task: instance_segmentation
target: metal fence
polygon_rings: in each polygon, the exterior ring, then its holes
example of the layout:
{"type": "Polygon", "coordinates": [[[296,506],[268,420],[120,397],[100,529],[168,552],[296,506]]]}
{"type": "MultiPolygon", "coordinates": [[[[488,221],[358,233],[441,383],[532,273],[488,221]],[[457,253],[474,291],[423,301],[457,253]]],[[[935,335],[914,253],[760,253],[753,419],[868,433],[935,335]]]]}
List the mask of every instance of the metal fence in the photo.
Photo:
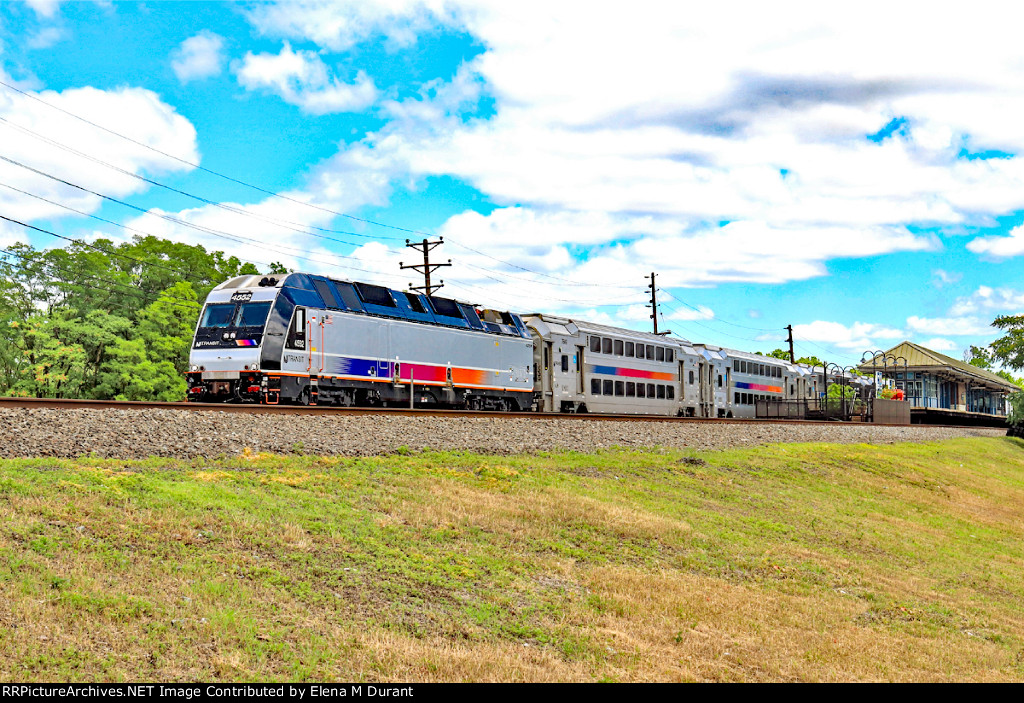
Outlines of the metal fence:
{"type": "Polygon", "coordinates": [[[760,419],[778,419],[847,420],[858,419],[869,421],[871,416],[871,401],[856,399],[828,398],[829,399],[811,398],[807,399],[785,400],[761,399],[755,401],[755,418],[760,419]]]}

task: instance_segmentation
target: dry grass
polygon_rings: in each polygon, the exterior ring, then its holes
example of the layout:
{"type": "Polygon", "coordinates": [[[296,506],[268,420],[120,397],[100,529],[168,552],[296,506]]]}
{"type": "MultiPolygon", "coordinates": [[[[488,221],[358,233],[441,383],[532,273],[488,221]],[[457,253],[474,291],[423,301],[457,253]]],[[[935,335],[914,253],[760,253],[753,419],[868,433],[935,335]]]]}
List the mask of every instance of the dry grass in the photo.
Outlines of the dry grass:
{"type": "Polygon", "coordinates": [[[443,680],[505,681],[1024,680],[1024,582],[1024,443],[1014,440],[974,439],[895,447],[791,445],[689,456],[665,450],[509,457],[435,453],[356,460],[252,454],[216,461],[0,461],[0,680],[443,680]]]}

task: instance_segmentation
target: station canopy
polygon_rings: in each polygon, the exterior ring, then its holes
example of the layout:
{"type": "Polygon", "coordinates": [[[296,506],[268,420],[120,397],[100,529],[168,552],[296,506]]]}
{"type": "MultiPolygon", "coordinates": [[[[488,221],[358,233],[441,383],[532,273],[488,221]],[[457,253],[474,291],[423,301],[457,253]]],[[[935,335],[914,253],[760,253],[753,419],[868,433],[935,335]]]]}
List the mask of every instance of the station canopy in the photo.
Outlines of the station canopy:
{"type": "Polygon", "coordinates": [[[884,370],[887,374],[903,373],[903,371],[928,373],[950,381],[969,382],[974,386],[982,385],[998,390],[1010,392],[1021,390],[1016,385],[991,372],[926,348],[907,340],[883,353],[887,357],[900,357],[906,360],[906,370],[901,359],[898,365],[894,366],[893,360],[889,358],[883,364],[883,355],[878,355],[857,367],[859,371],[866,373],[884,370]]]}

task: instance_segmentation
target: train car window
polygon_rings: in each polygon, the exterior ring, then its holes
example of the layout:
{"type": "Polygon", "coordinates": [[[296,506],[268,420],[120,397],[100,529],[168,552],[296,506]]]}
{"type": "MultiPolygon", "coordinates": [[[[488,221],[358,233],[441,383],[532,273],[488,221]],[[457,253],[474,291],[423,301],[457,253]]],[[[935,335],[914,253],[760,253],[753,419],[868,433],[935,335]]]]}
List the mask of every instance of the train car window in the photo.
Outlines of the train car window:
{"type": "Polygon", "coordinates": [[[643,359],[646,357],[644,352],[645,348],[643,344],[636,344],[636,353],[635,355],[637,359],[643,359]]]}
{"type": "Polygon", "coordinates": [[[734,370],[737,372],[741,371],[740,370],[740,361],[738,360],[734,360],[734,370]]]}
{"type": "Polygon", "coordinates": [[[653,345],[645,345],[646,357],[649,361],[655,359],[654,353],[654,349],[653,345]]]}
{"type": "Polygon", "coordinates": [[[741,373],[746,373],[747,371],[747,365],[746,361],[740,361],[740,369],[739,369],[741,373]]]}
{"type": "Polygon", "coordinates": [[[601,395],[601,380],[596,378],[591,380],[591,395],[601,395]]]}
{"type": "Polygon", "coordinates": [[[611,380],[603,380],[603,394],[610,396],[614,394],[614,382],[611,380]]]}
{"type": "Polygon", "coordinates": [[[457,303],[450,299],[433,296],[428,296],[428,300],[435,313],[444,316],[462,319],[462,315],[457,303]]]}
{"type": "Polygon", "coordinates": [[[614,355],[624,356],[624,342],[621,340],[614,340],[614,355]]]}
{"type": "Polygon", "coordinates": [[[694,376],[694,372],[690,369],[688,376],[688,380],[691,385],[695,382],[694,376]]]}
{"type": "Polygon", "coordinates": [[[635,355],[634,346],[634,342],[625,342],[625,357],[634,357],[635,355]]]}
{"type": "Polygon", "coordinates": [[[546,371],[548,371],[550,363],[549,356],[551,351],[545,346],[543,355],[544,369],[546,371]]]}
{"type": "Polygon", "coordinates": [[[763,364],[759,364],[759,375],[765,376],[765,368],[763,364]]]}
{"type": "Polygon", "coordinates": [[[791,384],[790,387],[790,394],[791,396],[795,395],[795,389],[794,385],[791,384]]]}
{"type": "Polygon", "coordinates": [[[776,376],[777,378],[781,378],[782,376],[782,371],[781,367],[777,367],[776,370],[776,376]]]}
{"type": "Polygon", "coordinates": [[[665,399],[666,395],[666,389],[664,385],[658,384],[657,387],[657,399],[665,399]]]}
{"type": "Polygon", "coordinates": [[[646,384],[647,388],[647,398],[655,398],[655,384],[646,384]]]}
{"type": "Polygon", "coordinates": [[[569,370],[569,359],[568,355],[563,354],[561,357],[561,369],[563,373],[567,373],[569,370]]]}
{"type": "Polygon", "coordinates": [[[720,389],[723,385],[723,378],[721,374],[720,373],[717,377],[717,385],[720,389]]]}
{"type": "Polygon", "coordinates": [[[624,396],[624,381],[615,381],[615,385],[614,388],[616,396],[624,396]]]}
{"type": "Polygon", "coordinates": [[[312,279],[312,282],[317,291],[326,304],[328,308],[337,309],[341,307],[332,289],[325,280],[312,279]]]}
{"type": "Polygon", "coordinates": [[[665,361],[670,363],[674,361],[674,350],[670,349],[665,349],[665,361]]]}
{"type": "Polygon", "coordinates": [[[602,353],[607,354],[611,354],[613,349],[613,344],[611,338],[602,338],[602,353]]]}
{"type": "Polygon", "coordinates": [[[397,307],[388,289],[380,286],[362,283],[355,283],[354,286],[361,300],[366,303],[388,307],[397,307]]]}
{"type": "Polygon", "coordinates": [[[206,307],[200,327],[228,327],[235,311],[235,304],[231,303],[223,304],[211,304],[206,307]]]}
{"type": "Polygon", "coordinates": [[[426,314],[427,312],[418,295],[408,293],[404,293],[405,296],[412,310],[417,313],[422,314],[426,314]]]}
{"type": "Polygon", "coordinates": [[[601,353],[601,341],[600,337],[594,336],[590,336],[590,351],[596,353],[601,353]]]}
{"type": "Polygon", "coordinates": [[[330,282],[336,293],[336,298],[341,301],[350,309],[358,311],[364,309],[352,284],[331,280],[330,282]]]}
{"type": "Polygon", "coordinates": [[[626,397],[636,397],[636,386],[635,382],[626,382],[625,393],[626,397]]]}
{"type": "Polygon", "coordinates": [[[738,392],[734,392],[734,404],[740,404],[740,395],[738,392]]]}
{"type": "Polygon", "coordinates": [[[656,361],[663,362],[665,361],[665,348],[661,347],[657,347],[655,351],[656,351],[656,361]]]}
{"type": "Polygon", "coordinates": [[[672,386],[666,386],[666,389],[667,399],[671,400],[674,399],[674,387],[672,386]]]}
{"type": "Polygon", "coordinates": [[[641,383],[636,383],[636,396],[639,398],[646,398],[646,388],[645,384],[641,383]]]}

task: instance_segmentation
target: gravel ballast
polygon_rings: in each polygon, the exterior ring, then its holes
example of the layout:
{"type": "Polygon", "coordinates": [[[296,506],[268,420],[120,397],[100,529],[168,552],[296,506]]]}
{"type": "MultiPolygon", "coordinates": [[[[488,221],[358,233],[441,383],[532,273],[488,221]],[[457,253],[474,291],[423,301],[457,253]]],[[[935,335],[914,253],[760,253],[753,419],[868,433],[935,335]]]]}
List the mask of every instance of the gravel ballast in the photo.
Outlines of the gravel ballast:
{"type": "Polygon", "coordinates": [[[617,446],[717,449],[781,442],[888,443],[933,441],[958,437],[1005,436],[1005,429],[919,426],[884,427],[856,424],[720,423],[596,421],[569,417],[524,418],[381,415],[296,415],[155,409],[144,410],[0,408],[0,457],[75,457],[91,454],[107,458],[138,459],[153,456],[186,458],[241,454],[244,450],[325,455],[362,456],[392,453],[400,448],[474,451],[491,454],[509,454],[562,449],[585,452],[617,446]]]}

